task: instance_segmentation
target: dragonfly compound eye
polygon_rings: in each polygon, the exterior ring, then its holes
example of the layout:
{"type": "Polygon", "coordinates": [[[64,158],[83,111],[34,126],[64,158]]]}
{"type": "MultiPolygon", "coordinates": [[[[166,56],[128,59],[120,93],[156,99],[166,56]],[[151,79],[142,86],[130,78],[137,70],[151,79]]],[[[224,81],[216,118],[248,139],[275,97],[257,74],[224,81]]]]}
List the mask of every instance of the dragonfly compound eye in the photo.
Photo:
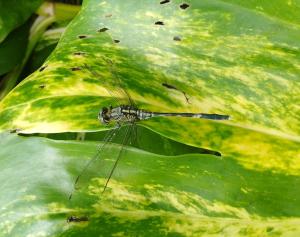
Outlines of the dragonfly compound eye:
{"type": "Polygon", "coordinates": [[[107,107],[103,107],[98,116],[98,119],[102,122],[100,123],[107,124],[110,122],[110,112],[108,108],[107,107]]]}

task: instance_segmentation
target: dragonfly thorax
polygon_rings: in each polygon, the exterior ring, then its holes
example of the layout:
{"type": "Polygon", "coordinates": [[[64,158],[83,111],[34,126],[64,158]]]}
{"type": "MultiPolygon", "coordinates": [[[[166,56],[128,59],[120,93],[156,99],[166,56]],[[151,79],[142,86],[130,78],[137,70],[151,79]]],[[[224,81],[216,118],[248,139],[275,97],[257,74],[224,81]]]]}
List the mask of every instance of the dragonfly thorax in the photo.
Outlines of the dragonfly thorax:
{"type": "Polygon", "coordinates": [[[98,118],[102,123],[107,124],[113,121],[120,122],[134,122],[138,120],[139,120],[138,115],[139,111],[137,108],[127,105],[120,105],[122,106],[115,107],[113,108],[112,106],[108,107],[103,107],[98,116],[98,118]]]}

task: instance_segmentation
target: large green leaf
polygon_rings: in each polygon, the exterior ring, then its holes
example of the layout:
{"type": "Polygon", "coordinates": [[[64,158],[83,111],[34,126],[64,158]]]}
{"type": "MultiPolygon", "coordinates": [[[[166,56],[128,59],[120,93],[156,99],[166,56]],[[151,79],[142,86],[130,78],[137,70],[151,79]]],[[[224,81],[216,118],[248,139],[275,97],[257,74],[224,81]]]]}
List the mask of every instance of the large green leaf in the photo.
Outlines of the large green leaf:
{"type": "MultiPolygon", "coordinates": [[[[232,116],[231,124],[280,135],[288,134],[295,139],[299,139],[299,108],[296,103],[299,99],[299,59],[300,35],[299,26],[287,18],[289,14],[276,11],[274,15],[270,15],[272,6],[277,3],[281,5],[285,2],[280,0],[255,8],[256,0],[247,5],[251,10],[244,7],[243,1],[228,3],[224,1],[186,1],[190,6],[184,10],[180,6],[183,2],[178,0],[163,4],[158,1],[127,1],[115,0],[109,1],[87,0],[84,5],[81,12],[69,26],[55,51],[47,61],[42,69],[33,74],[17,87],[0,105],[0,125],[2,129],[21,129],[24,133],[37,132],[54,132],[92,130],[103,129],[96,119],[100,106],[112,104],[111,95],[106,91],[120,86],[115,83],[117,76],[122,82],[122,86],[126,88],[139,106],[144,109],[172,111],[225,113],[232,116]],[[178,88],[178,90],[167,89],[161,83],[167,83],[178,88]],[[183,92],[185,92],[191,103],[188,103],[183,92]],[[161,21],[164,25],[154,24],[161,21]],[[86,64],[88,69],[82,68],[86,64]]],[[[290,9],[292,16],[299,10],[299,2],[292,2],[285,9],[290,9]]]]}
{"type": "Polygon", "coordinates": [[[187,120],[183,119],[174,120],[176,119],[155,119],[148,122],[146,126],[156,131],[159,129],[162,134],[181,142],[199,147],[208,148],[222,153],[224,157],[229,156],[237,160],[239,164],[251,170],[260,171],[272,170],[272,172],[285,174],[296,175],[300,175],[300,155],[299,151],[300,143],[299,141],[292,140],[287,137],[280,137],[269,134],[263,134],[258,131],[246,129],[235,126],[230,126],[220,123],[214,123],[209,121],[200,123],[194,119],[187,120]]]}
{"type": "Polygon", "coordinates": [[[0,0],[0,43],[4,40],[7,35],[14,29],[23,24],[32,14],[39,6],[43,1],[44,0],[8,0],[10,1],[4,0],[0,0]]]}
{"type": "MultiPolygon", "coordinates": [[[[260,170],[250,170],[230,155],[225,155],[223,160],[214,156],[193,154],[177,156],[167,156],[157,155],[126,146],[118,167],[105,193],[101,194],[106,175],[113,163],[112,155],[119,149],[119,145],[112,145],[108,156],[102,156],[102,163],[92,166],[88,174],[95,173],[97,177],[83,189],[77,191],[70,203],[68,199],[74,180],[86,162],[95,154],[97,143],[89,142],[55,141],[43,138],[27,138],[9,134],[1,134],[0,164],[1,168],[0,178],[1,188],[0,204],[1,208],[0,221],[0,236],[201,236],[297,236],[300,232],[300,195],[299,191],[300,179],[298,175],[276,173],[272,169],[260,170]],[[88,222],[66,223],[70,215],[79,218],[88,217],[88,222]]],[[[257,157],[255,163],[265,165],[265,161],[257,157]]],[[[282,161],[290,163],[292,158],[282,156],[282,161]]],[[[281,142],[279,138],[273,137],[273,142],[281,142]]],[[[251,157],[246,158],[249,163],[253,161],[251,157]]]]}
{"type": "MultiPolygon", "coordinates": [[[[140,108],[155,110],[224,113],[232,115],[231,123],[219,123],[194,119],[163,118],[146,121],[142,125],[180,142],[221,152],[223,156],[197,155],[166,156],[150,154],[140,150],[126,147],[122,159],[105,195],[101,195],[105,175],[110,169],[118,147],[112,145],[101,168],[97,164],[87,173],[97,177],[87,188],[77,192],[71,204],[67,200],[73,182],[88,159],[95,153],[96,144],[91,142],[54,141],[40,138],[21,138],[14,135],[2,135],[0,157],[2,190],[7,195],[1,195],[0,202],[4,209],[0,216],[2,233],[14,236],[22,232],[26,235],[74,236],[93,235],[140,236],[223,235],[234,236],[299,235],[299,191],[300,159],[298,150],[299,144],[299,69],[299,27],[297,22],[299,3],[291,0],[288,5],[278,0],[268,4],[255,1],[185,1],[191,5],[184,10],[179,7],[184,1],[174,0],[162,5],[157,1],[112,0],[108,1],[86,0],[83,9],[68,28],[56,49],[41,69],[30,76],[5,98],[0,105],[0,129],[21,129],[23,133],[40,132],[58,132],[99,130],[106,129],[97,122],[97,113],[103,105],[116,104],[107,90],[116,92],[118,77],[137,103],[140,108]],[[83,223],[65,223],[70,215],[81,217],[88,216],[90,221],[83,223]],[[162,86],[162,82],[176,86],[178,90],[170,90],[162,86]],[[158,21],[163,21],[165,25],[154,25],[158,21]],[[272,10],[275,5],[284,10],[272,10]],[[190,104],[186,100],[183,91],[187,94],[190,104]]],[[[152,142],[161,141],[153,137],[152,142]]]]}

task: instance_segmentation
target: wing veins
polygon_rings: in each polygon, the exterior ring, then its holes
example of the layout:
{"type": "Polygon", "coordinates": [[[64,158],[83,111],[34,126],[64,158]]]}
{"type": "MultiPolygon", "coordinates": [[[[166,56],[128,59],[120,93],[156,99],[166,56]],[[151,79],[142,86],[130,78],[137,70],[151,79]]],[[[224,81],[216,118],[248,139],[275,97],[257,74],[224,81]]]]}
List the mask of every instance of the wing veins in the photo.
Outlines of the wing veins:
{"type": "Polygon", "coordinates": [[[104,187],[102,193],[104,193],[113,174],[121,157],[123,150],[124,146],[127,144],[126,140],[127,138],[127,142],[128,141],[127,137],[128,139],[130,135],[130,131],[132,127],[130,124],[129,126],[126,130],[125,136],[124,136],[121,148],[119,152],[116,160],[112,169],[109,174],[108,178],[107,179],[104,187]]]}
{"type": "Polygon", "coordinates": [[[103,138],[103,143],[100,145],[98,145],[97,151],[93,158],[89,160],[76,178],[75,182],[74,183],[73,188],[70,195],[69,196],[69,200],[71,200],[75,190],[76,190],[76,186],[78,183],[80,179],[85,172],[92,163],[98,159],[101,155],[101,153],[103,149],[108,142],[110,142],[114,135],[120,128],[121,127],[117,127],[111,130],[106,134],[104,140],[103,138]]]}

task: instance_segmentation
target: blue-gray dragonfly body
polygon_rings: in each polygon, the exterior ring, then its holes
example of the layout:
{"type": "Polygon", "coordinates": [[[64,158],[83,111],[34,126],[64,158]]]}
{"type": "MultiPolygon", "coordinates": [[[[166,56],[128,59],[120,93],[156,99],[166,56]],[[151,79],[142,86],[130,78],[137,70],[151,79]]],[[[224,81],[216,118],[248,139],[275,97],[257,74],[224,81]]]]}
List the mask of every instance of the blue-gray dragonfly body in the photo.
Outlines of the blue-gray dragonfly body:
{"type": "Polygon", "coordinates": [[[143,120],[146,120],[155,117],[174,117],[172,116],[179,117],[187,117],[207,119],[216,120],[228,120],[230,116],[226,115],[215,114],[197,113],[178,113],[156,112],[152,112],[144,110],[139,109],[131,105],[120,105],[122,106],[114,107],[105,107],[99,112],[98,117],[98,118],[102,123],[107,124],[111,122],[111,121],[122,122],[127,122],[131,123],[143,120]]]}
{"type": "MultiPolygon", "coordinates": [[[[103,58],[106,62],[115,80],[114,85],[115,92],[113,91],[108,91],[114,101],[120,105],[113,107],[111,106],[102,108],[98,114],[98,118],[101,123],[108,124],[115,122],[117,126],[106,134],[102,144],[98,148],[96,153],[93,158],[90,159],[76,178],[73,189],[69,197],[71,199],[74,191],[78,188],[78,184],[85,180],[85,176],[88,176],[89,168],[94,166],[93,164],[101,159],[103,155],[103,152],[120,130],[121,127],[126,127],[125,132],[122,139],[122,143],[119,151],[115,155],[116,159],[104,185],[103,192],[105,191],[110,180],[122,155],[123,147],[126,146],[131,137],[134,133],[136,126],[135,126],[137,122],[157,117],[187,117],[203,119],[218,120],[228,120],[230,116],[226,115],[201,113],[187,113],[183,112],[181,113],[159,112],[148,111],[138,108],[130,96],[128,92],[122,85],[122,83],[115,70],[113,62],[109,59],[103,58]],[[121,104],[117,98],[121,96],[126,100],[127,104],[121,104]]],[[[83,67],[95,76],[99,76],[96,72],[86,65],[83,67]]],[[[86,186],[88,182],[84,181],[86,186]]],[[[215,152],[219,155],[221,153],[215,152]]]]}

